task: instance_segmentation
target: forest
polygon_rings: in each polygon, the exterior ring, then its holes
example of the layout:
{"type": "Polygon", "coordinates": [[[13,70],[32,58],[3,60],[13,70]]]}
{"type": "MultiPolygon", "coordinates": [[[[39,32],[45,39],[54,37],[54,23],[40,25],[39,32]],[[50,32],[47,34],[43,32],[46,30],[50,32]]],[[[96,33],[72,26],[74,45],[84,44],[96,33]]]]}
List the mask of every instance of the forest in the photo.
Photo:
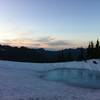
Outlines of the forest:
{"type": "Polygon", "coordinates": [[[87,48],[80,48],[72,49],[74,48],[61,50],[56,51],[52,51],[46,50],[43,48],[37,48],[39,49],[32,48],[22,47],[24,46],[20,47],[14,47],[7,45],[0,45],[0,60],[18,61],[19,62],[31,62],[42,63],[57,62],[75,61],[79,61],[83,60],[85,61],[89,59],[99,59],[100,57],[100,43],[98,39],[95,44],[92,40],[89,44],[87,48]]]}

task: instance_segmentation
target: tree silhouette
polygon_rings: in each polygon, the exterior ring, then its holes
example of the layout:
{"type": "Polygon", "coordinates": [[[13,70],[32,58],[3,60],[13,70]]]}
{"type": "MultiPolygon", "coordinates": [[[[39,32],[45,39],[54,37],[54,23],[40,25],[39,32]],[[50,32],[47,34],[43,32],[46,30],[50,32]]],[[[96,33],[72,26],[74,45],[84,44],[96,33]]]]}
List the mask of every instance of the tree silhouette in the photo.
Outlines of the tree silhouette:
{"type": "Polygon", "coordinates": [[[87,57],[88,59],[95,58],[100,58],[100,44],[98,38],[94,47],[94,45],[93,41],[90,42],[87,49],[87,57]]]}
{"type": "Polygon", "coordinates": [[[84,51],[82,47],[80,50],[79,57],[78,59],[80,60],[84,60],[85,59],[84,55],[84,51]]]}
{"type": "Polygon", "coordinates": [[[95,50],[95,54],[96,58],[99,58],[100,56],[100,52],[99,54],[100,50],[99,52],[100,49],[99,42],[98,38],[96,43],[95,50]]]}
{"type": "Polygon", "coordinates": [[[89,43],[87,50],[87,58],[89,59],[91,55],[91,44],[89,43]]]}
{"type": "Polygon", "coordinates": [[[89,59],[93,58],[95,54],[94,53],[94,44],[92,40],[89,44],[87,51],[88,57],[89,59]]]}

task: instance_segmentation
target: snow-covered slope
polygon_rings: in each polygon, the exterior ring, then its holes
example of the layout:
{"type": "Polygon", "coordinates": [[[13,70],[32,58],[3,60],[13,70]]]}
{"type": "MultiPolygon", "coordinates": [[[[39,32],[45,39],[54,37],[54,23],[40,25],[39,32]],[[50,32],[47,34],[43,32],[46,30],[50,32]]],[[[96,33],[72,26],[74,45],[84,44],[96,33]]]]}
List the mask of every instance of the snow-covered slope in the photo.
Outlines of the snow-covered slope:
{"type": "Polygon", "coordinates": [[[75,62],[59,63],[55,63],[49,64],[51,63],[45,64],[28,63],[24,63],[5,61],[0,61],[0,100],[100,100],[100,90],[98,89],[92,89],[80,88],[72,86],[67,85],[67,84],[56,82],[44,80],[39,77],[38,77],[40,73],[38,72],[41,72],[57,68],[66,68],[64,67],[71,68],[84,68],[92,70],[100,70],[100,60],[96,60],[96,62],[99,64],[95,64],[94,65],[93,60],[90,60],[86,62],[75,62]]]}

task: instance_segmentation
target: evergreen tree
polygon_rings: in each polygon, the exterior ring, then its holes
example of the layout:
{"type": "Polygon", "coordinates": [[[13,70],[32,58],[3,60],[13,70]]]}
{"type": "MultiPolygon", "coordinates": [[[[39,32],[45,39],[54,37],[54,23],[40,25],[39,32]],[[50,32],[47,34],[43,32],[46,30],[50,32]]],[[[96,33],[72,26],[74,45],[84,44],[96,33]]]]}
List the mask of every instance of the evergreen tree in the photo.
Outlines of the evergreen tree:
{"type": "Polygon", "coordinates": [[[99,54],[100,50],[100,46],[98,38],[96,43],[95,50],[95,54],[96,58],[99,58],[100,56],[100,52],[99,54]]]}
{"type": "Polygon", "coordinates": [[[97,38],[96,47],[98,50],[99,48],[99,40],[97,38]]]}
{"type": "Polygon", "coordinates": [[[94,53],[95,50],[93,41],[92,40],[89,44],[87,51],[87,55],[89,59],[96,57],[95,56],[95,51],[94,53]]]}
{"type": "Polygon", "coordinates": [[[61,61],[59,62],[64,61],[64,52],[65,51],[61,50],[58,52],[58,61],[57,59],[58,62],[61,61]]]}
{"type": "Polygon", "coordinates": [[[81,60],[84,60],[84,55],[83,48],[81,48],[80,51],[79,58],[77,59],[81,60]]]}
{"type": "Polygon", "coordinates": [[[93,49],[94,48],[94,44],[92,40],[90,43],[90,48],[93,49]]]}
{"type": "Polygon", "coordinates": [[[87,59],[89,59],[91,54],[90,55],[91,49],[91,44],[89,43],[87,50],[87,59]]]}

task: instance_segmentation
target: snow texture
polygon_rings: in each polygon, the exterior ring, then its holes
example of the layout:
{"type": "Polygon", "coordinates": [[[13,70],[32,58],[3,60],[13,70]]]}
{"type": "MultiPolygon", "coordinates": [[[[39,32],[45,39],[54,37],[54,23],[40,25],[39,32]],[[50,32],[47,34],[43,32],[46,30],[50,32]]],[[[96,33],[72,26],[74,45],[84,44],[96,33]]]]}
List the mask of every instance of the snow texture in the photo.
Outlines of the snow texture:
{"type": "Polygon", "coordinates": [[[88,60],[90,61],[84,62],[79,62],[73,61],[75,62],[57,63],[40,64],[34,63],[23,63],[7,61],[0,61],[0,100],[100,100],[100,90],[98,89],[81,88],[68,85],[64,83],[53,81],[43,80],[43,79],[39,77],[43,72],[57,68],[83,68],[92,70],[96,70],[100,71],[100,60],[95,60],[98,63],[96,64],[93,63],[94,60],[88,60]]]}

